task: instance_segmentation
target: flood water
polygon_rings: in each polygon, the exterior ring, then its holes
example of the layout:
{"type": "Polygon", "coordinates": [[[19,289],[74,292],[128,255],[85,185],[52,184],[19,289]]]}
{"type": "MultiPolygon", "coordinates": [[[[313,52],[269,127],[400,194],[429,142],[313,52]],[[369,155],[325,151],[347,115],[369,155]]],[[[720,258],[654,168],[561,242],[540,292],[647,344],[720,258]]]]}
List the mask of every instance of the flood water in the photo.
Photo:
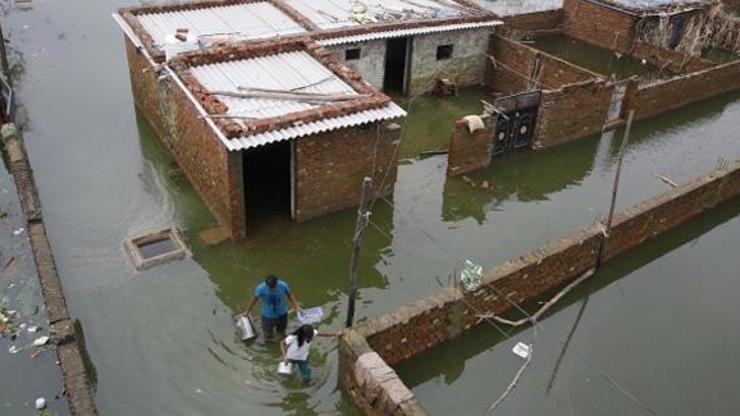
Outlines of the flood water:
{"type": "MultiPolygon", "coordinates": [[[[297,379],[284,380],[276,374],[279,352],[276,343],[239,343],[231,317],[246,306],[255,285],[271,272],[286,279],[304,307],[323,306],[325,315],[321,330],[337,329],[344,320],[350,240],[355,220],[354,209],[297,225],[281,217],[264,219],[248,242],[207,247],[197,235],[216,222],[133,105],[122,35],[109,16],[113,8],[134,2],[36,0],[30,10],[9,10],[5,23],[16,64],[18,94],[27,120],[25,136],[44,207],[45,219],[72,315],[81,320],[97,378],[96,399],[102,415],[202,414],[354,414],[358,411],[337,389],[336,340],[323,338],[315,342],[311,358],[318,383],[304,388],[297,379]],[[185,231],[194,256],[136,274],[121,245],[125,239],[173,225],[185,231]]],[[[446,179],[446,155],[417,158],[420,153],[444,148],[451,132],[439,121],[478,111],[480,92],[467,92],[456,101],[414,100],[411,107],[430,111],[426,118],[412,115],[404,128],[398,181],[392,201],[379,200],[373,207],[372,225],[365,237],[360,268],[361,286],[357,317],[373,317],[440,289],[436,279],[445,280],[468,257],[486,268],[590,224],[606,212],[620,133],[613,132],[546,151],[515,154],[495,161],[490,168],[470,177],[475,181],[490,180],[491,190],[473,189],[460,179],[446,179]]],[[[619,209],[668,189],[655,173],[682,182],[712,169],[721,161],[739,158],[740,144],[735,134],[740,116],[740,94],[722,97],[636,125],[626,155],[619,209]]],[[[696,345],[720,347],[720,339],[696,339],[696,345]]],[[[670,296],[693,300],[693,294],[671,291],[670,296]]],[[[600,339],[623,339],[617,332],[600,339]]],[[[546,399],[538,397],[536,402],[547,407],[546,399]]]]}
{"type": "MultiPolygon", "coordinates": [[[[728,246],[736,246],[740,232],[740,201],[736,199],[712,212],[644,245],[606,265],[588,281],[564,298],[549,316],[543,318],[535,339],[533,329],[509,330],[506,337],[485,324],[451,343],[421,354],[396,369],[430,414],[485,414],[490,405],[503,393],[524,361],[511,351],[518,342],[535,345],[532,361],[514,391],[497,410],[497,414],[536,414],[559,415],[590,414],[617,415],[663,414],[678,415],[735,415],[740,404],[736,389],[740,383],[739,360],[730,353],[740,347],[740,326],[737,322],[735,294],[740,288],[737,272],[740,266],[737,256],[728,256],[728,246]]],[[[529,306],[532,313],[538,306],[529,306]]]]}
{"type": "Polygon", "coordinates": [[[619,80],[626,79],[637,75],[643,79],[654,79],[658,76],[659,69],[649,64],[643,64],[637,59],[631,56],[619,56],[612,51],[591,45],[582,41],[563,35],[554,35],[533,40],[530,45],[543,51],[559,57],[577,65],[608,77],[613,75],[619,80]]]}

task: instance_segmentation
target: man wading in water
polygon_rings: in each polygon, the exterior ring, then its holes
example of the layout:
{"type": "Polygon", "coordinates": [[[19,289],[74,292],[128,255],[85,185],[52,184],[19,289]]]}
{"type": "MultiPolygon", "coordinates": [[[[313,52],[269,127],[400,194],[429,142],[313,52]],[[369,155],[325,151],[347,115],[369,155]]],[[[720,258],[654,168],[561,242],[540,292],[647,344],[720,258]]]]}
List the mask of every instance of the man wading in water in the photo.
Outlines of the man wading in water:
{"type": "Polygon", "coordinates": [[[244,315],[249,315],[257,301],[261,299],[261,325],[265,338],[271,338],[273,333],[273,328],[276,328],[281,334],[285,332],[287,325],[287,312],[286,297],[290,302],[296,313],[300,310],[299,304],[289,287],[288,284],[273,275],[265,277],[265,281],[256,287],[255,294],[244,315]]]}

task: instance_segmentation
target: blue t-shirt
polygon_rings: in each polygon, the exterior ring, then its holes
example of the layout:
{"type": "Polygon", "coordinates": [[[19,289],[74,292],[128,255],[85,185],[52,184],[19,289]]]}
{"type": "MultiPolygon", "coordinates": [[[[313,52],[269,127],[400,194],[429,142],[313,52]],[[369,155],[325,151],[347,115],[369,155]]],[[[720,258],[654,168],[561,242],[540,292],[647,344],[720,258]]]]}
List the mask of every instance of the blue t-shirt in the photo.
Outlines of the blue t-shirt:
{"type": "Polygon", "coordinates": [[[255,292],[255,296],[261,298],[261,316],[268,318],[275,318],[287,314],[286,295],[290,293],[289,286],[285,282],[278,280],[275,288],[271,290],[264,282],[257,286],[255,292]]]}

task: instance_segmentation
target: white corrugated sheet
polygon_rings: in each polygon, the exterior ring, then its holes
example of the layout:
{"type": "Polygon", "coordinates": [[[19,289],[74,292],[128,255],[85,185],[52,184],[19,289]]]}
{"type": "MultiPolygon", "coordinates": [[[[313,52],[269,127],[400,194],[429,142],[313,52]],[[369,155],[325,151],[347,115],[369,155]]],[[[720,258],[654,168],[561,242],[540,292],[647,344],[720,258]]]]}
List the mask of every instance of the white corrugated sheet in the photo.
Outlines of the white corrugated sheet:
{"type": "Polygon", "coordinates": [[[302,33],[306,30],[280,10],[268,2],[257,2],[214,7],[192,10],[184,10],[138,15],[137,19],[151,36],[156,44],[161,46],[165,44],[165,35],[174,33],[178,28],[188,28],[190,33],[198,36],[209,35],[225,35],[242,40],[261,39],[302,33]]]}
{"type": "Polygon", "coordinates": [[[288,5],[306,17],[321,29],[325,30],[358,25],[357,19],[352,17],[353,14],[358,18],[363,15],[370,15],[382,22],[395,22],[416,19],[429,19],[470,15],[470,11],[452,0],[415,0],[411,1],[399,0],[367,0],[360,3],[368,9],[362,13],[356,13],[360,10],[353,9],[357,3],[349,0],[285,0],[288,5]]]}
{"type": "MultiPolygon", "coordinates": [[[[302,50],[255,58],[199,66],[191,68],[191,73],[208,91],[223,91],[238,92],[238,87],[271,89],[272,90],[309,92],[325,94],[344,94],[352,96],[359,95],[356,91],[310,55],[302,50]]],[[[404,116],[403,110],[393,104],[379,109],[363,111],[357,113],[330,119],[326,119],[282,129],[230,140],[232,150],[244,149],[282,140],[286,140],[326,131],[404,116]]],[[[258,119],[278,116],[314,108],[319,105],[298,101],[267,98],[241,98],[217,96],[229,109],[227,114],[258,119]]],[[[245,125],[249,121],[234,119],[235,122],[245,125]]]]}
{"type": "Polygon", "coordinates": [[[344,44],[364,42],[379,39],[384,39],[443,32],[474,29],[479,28],[499,26],[503,22],[496,20],[491,21],[433,26],[428,26],[388,31],[368,32],[363,34],[351,36],[346,36],[321,40],[319,43],[324,46],[330,46],[344,44]]]}
{"type": "Polygon", "coordinates": [[[406,112],[396,104],[392,102],[385,106],[377,109],[372,109],[338,117],[320,120],[313,122],[273,131],[266,132],[254,135],[242,137],[230,140],[230,150],[236,150],[247,149],[275,142],[298,138],[329,131],[385,120],[400,118],[406,116],[406,112]]]}
{"type": "Polygon", "coordinates": [[[604,2],[612,4],[621,7],[634,10],[661,9],[669,9],[675,7],[695,6],[706,5],[711,2],[708,0],[604,0],[604,2]]]}

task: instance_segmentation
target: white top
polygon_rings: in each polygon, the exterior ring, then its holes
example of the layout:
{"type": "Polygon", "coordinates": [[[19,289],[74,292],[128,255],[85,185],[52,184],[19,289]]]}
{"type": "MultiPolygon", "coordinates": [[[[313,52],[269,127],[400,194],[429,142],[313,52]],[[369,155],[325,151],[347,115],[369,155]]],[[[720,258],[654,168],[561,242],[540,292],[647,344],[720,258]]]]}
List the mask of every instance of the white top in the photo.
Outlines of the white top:
{"type": "MultiPolygon", "coordinates": [[[[287,346],[286,358],[289,360],[296,360],[303,361],[307,360],[310,346],[310,342],[304,342],[302,346],[298,347],[298,337],[295,335],[290,335],[285,338],[285,343],[287,346]]],[[[314,336],[318,336],[318,331],[314,329],[314,336]]]]}

